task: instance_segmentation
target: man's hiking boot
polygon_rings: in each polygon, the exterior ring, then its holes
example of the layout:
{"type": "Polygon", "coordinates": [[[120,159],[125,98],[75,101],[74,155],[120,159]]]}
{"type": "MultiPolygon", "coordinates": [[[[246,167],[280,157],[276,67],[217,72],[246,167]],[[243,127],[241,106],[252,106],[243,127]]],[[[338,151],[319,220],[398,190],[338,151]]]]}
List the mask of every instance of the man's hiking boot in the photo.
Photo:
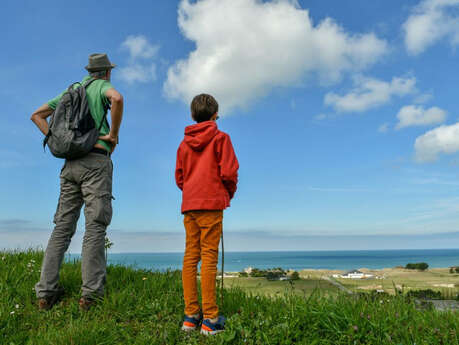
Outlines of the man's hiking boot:
{"type": "Polygon", "coordinates": [[[59,291],[53,295],[48,296],[41,298],[38,299],[38,306],[39,310],[50,310],[53,306],[59,302],[64,293],[62,290],[59,291]]]}
{"type": "Polygon", "coordinates": [[[202,314],[200,312],[198,317],[192,317],[185,315],[183,323],[181,330],[187,332],[189,332],[197,329],[201,323],[203,318],[202,314]]]}
{"type": "Polygon", "coordinates": [[[226,320],[224,316],[219,316],[217,321],[214,323],[209,319],[205,319],[202,323],[201,330],[201,334],[206,335],[214,335],[216,334],[224,331],[224,325],[226,320]]]}
{"type": "Polygon", "coordinates": [[[97,301],[96,299],[87,297],[81,297],[78,303],[79,303],[79,306],[80,310],[85,311],[87,311],[95,305],[97,301]]]}

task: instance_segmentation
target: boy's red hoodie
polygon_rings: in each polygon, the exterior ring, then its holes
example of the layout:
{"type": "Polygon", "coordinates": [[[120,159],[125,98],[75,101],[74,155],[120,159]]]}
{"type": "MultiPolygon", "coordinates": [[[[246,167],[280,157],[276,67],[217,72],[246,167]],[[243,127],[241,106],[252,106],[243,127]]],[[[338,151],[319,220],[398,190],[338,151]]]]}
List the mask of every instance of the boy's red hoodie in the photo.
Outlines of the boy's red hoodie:
{"type": "Polygon", "coordinates": [[[183,191],[181,213],[193,210],[222,210],[229,206],[237,188],[238,172],[239,166],[229,135],[218,130],[216,123],[212,121],[205,121],[185,128],[185,136],[178,149],[175,176],[177,186],[183,191]]]}

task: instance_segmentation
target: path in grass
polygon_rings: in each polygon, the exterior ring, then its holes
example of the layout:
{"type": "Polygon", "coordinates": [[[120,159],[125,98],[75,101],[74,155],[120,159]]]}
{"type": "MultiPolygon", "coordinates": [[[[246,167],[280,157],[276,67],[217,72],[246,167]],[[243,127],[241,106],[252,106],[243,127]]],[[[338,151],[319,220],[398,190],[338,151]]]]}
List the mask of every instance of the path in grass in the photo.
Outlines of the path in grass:
{"type": "Polygon", "coordinates": [[[353,292],[344,286],[336,280],[332,278],[327,276],[323,276],[323,280],[324,279],[328,281],[332,284],[339,288],[342,291],[350,295],[354,293],[353,292]]]}

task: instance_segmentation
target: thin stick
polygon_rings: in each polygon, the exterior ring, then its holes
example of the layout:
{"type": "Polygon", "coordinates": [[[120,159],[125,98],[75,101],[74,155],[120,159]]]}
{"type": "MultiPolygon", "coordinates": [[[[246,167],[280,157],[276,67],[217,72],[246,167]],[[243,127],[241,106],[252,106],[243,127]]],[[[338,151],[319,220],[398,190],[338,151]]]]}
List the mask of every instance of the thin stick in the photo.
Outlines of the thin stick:
{"type": "Polygon", "coordinates": [[[223,295],[224,281],[224,246],[223,229],[221,235],[222,252],[222,256],[221,271],[221,307],[223,307],[223,303],[224,299],[223,295]]]}

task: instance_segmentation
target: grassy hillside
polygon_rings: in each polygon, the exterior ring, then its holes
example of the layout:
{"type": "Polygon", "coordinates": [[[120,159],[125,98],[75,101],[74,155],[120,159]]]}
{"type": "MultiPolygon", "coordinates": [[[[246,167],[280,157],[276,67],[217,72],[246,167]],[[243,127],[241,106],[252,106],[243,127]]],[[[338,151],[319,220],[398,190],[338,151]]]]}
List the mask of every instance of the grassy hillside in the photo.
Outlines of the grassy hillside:
{"type": "Polygon", "coordinates": [[[207,339],[196,332],[188,336],[180,331],[183,308],[180,271],[159,273],[116,266],[109,266],[106,299],[93,310],[87,313],[79,311],[77,304],[80,284],[80,267],[78,262],[65,264],[60,278],[66,291],[63,301],[49,312],[37,311],[33,287],[38,279],[42,253],[31,251],[12,253],[0,252],[0,344],[47,344],[254,344],[439,344],[458,345],[459,314],[451,312],[438,312],[434,310],[418,311],[412,303],[399,296],[354,298],[338,294],[334,297],[324,297],[319,290],[308,297],[288,293],[277,297],[253,296],[237,288],[231,288],[225,291],[225,301],[221,311],[228,317],[227,329],[223,334],[207,339]]]}

